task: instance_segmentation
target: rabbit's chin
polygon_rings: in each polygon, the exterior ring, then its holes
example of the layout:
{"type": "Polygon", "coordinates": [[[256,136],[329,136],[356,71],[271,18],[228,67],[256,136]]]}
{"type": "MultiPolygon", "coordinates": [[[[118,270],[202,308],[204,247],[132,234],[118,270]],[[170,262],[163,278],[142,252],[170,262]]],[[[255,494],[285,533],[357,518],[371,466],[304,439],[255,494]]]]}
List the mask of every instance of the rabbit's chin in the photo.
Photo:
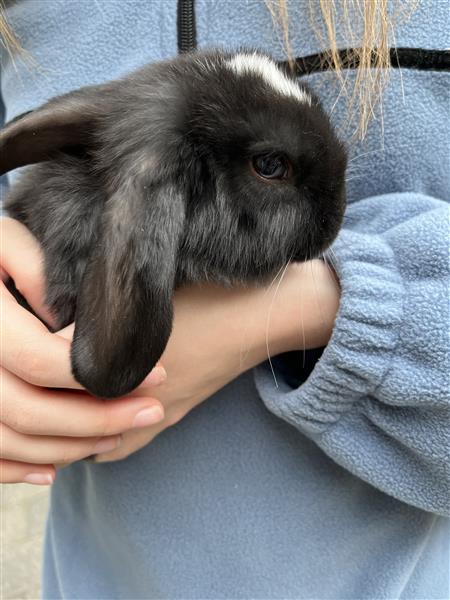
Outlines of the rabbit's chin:
{"type": "Polygon", "coordinates": [[[178,268],[175,285],[176,288],[191,284],[214,283],[225,287],[242,286],[261,286],[265,285],[283,272],[284,269],[291,263],[302,263],[317,258],[321,257],[328,247],[311,252],[300,252],[297,254],[286,255],[284,258],[280,257],[269,264],[264,264],[260,263],[251,265],[247,264],[235,264],[232,269],[216,268],[210,265],[203,265],[197,261],[191,260],[183,260],[178,268]]]}

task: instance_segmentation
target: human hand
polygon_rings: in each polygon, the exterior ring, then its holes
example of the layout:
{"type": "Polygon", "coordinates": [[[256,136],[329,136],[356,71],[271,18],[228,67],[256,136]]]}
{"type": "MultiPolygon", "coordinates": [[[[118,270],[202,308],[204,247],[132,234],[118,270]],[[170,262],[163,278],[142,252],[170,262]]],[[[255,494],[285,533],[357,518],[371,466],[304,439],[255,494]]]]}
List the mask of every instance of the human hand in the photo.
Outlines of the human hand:
{"type": "Polygon", "coordinates": [[[340,295],[339,286],[331,269],[322,260],[314,260],[307,263],[289,265],[281,282],[266,287],[226,289],[212,285],[195,286],[179,290],[175,296],[175,311],[174,328],[167,347],[161,359],[168,373],[168,378],[155,393],[165,408],[165,419],[156,425],[123,433],[121,446],[115,450],[97,455],[95,461],[100,462],[123,459],[147,444],[163,430],[179,421],[193,408],[242,373],[272,356],[287,351],[325,346],[329,339],[338,307],[340,295]]]}
{"type": "Polygon", "coordinates": [[[41,251],[36,240],[24,226],[9,217],[1,220],[0,269],[0,294],[1,340],[0,355],[1,399],[0,422],[0,483],[27,482],[37,484],[50,484],[56,476],[55,465],[64,465],[90,455],[111,450],[119,445],[124,431],[154,424],[163,418],[164,412],[161,403],[152,397],[154,388],[165,379],[164,369],[156,367],[142,385],[126,397],[106,401],[90,396],[73,378],[70,367],[70,329],[54,335],[35,317],[18,304],[3,283],[8,276],[12,277],[18,289],[36,313],[49,323],[53,321],[44,304],[44,282],[41,251]]]}

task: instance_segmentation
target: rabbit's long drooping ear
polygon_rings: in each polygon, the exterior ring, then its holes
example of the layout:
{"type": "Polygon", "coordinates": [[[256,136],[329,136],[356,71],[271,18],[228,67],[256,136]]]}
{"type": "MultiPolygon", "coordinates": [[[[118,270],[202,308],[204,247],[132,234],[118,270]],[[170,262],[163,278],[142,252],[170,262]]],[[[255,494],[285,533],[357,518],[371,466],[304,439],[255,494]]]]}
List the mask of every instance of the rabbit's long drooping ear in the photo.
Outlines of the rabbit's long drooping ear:
{"type": "Polygon", "coordinates": [[[101,397],[110,398],[124,395],[139,385],[161,356],[171,332],[173,315],[172,301],[179,243],[184,224],[185,214],[183,195],[172,183],[152,181],[149,176],[140,176],[123,183],[115,194],[107,201],[99,239],[88,262],[77,301],[74,338],[72,346],[72,369],[77,380],[92,393],[101,397]]]}
{"type": "Polygon", "coordinates": [[[38,109],[31,111],[12,121],[0,131],[0,175],[22,166],[47,160],[51,158],[59,151],[67,147],[77,146],[88,142],[100,112],[101,103],[97,101],[103,97],[102,113],[107,109],[102,88],[107,86],[92,86],[73,92],[52,100],[38,109]]]}

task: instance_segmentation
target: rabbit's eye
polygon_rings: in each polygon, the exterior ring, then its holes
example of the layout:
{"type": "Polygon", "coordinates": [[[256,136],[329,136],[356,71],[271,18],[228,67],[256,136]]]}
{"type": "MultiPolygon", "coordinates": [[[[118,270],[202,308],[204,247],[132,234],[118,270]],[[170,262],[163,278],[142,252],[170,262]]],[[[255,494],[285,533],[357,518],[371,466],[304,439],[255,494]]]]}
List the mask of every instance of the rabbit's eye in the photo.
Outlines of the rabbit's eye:
{"type": "Polygon", "coordinates": [[[252,157],[252,168],[257,175],[265,179],[276,180],[285,179],[290,176],[291,168],[291,164],[285,156],[280,154],[268,154],[266,155],[260,155],[252,157]]]}

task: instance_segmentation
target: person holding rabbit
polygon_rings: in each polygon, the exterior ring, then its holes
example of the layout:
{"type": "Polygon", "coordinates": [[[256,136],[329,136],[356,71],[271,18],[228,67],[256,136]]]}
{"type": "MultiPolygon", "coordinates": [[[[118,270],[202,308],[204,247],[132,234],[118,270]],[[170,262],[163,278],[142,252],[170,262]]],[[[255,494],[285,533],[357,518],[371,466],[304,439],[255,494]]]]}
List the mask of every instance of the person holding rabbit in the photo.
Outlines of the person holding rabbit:
{"type": "MultiPolygon", "coordinates": [[[[347,208],[342,227],[325,258],[291,263],[281,256],[284,271],[257,288],[217,281],[179,287],[174,294],[174,326],[159,363],[139,386],[120,398],[104,401],[88,393],[72,374],[69,355],[74,325],[58,323],[45,300],[45,251],[58,237],[58,211],[70,192],[72,181],[66,178],[63,191],[50,176],[38,183],[49,187],[55,229],[50,239],[44,235],[44,207],[32,206],[32,217],[21,208],[2,220],[2,276],[11,278],[35,314],[19,306],[7,285],[2,286],[2,348],[1,481],[52,484],[52,502],[47,526],[43,596],[56,598],[443,598],[448,586],[449,447],[448,256],[448,82],[445,3],[412,7],[408,20],[396,20],[383,3],[313,3],[303,0],[219,4],[209,0],[183,1],[73,3],[61,0],[25,2],[9,2],[5,11],[11,53],[2,55],[3,122],[17,131],[43,103],[84,86],[101,86],[145,65],[173,58],[180,52],[224,46],[230,53],[253,47],[304,72],[301,81],[321,103],[349,151],[346,179],[347,208]],[[363,139],[354,136],[348,106],[363,139]],[[349,27],[361,15],[360,29],[349,27]],[[383,88],[382,104],[374,100],[383,88]]],[[[45,153],[59,133],[45,128],[30,152],[45,153]]],[[[71,147],[71,161],[86,160],[78,140],[71,147]]],[[[21,184],[14,171],[9,178],[12,198],[21,184]]],[[[337,145],[331,164],[346,167],[337,145]]],[[[54,284],[63,289],[64,271],[54,284]]],[[[171,257],[161,256],[161,270],[171,257]]]]}

